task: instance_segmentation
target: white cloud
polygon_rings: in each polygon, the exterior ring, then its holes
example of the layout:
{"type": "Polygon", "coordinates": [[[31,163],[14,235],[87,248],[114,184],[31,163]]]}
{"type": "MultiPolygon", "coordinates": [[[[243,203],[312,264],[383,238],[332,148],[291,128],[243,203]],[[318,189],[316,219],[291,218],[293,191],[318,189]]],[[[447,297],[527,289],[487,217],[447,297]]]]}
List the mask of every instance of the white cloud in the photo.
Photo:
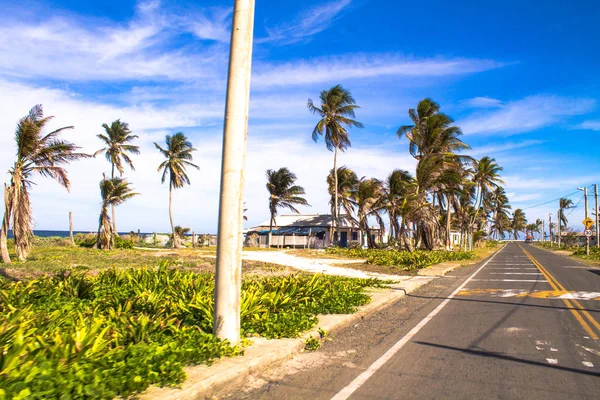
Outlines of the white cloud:
{"type": "Polygon", "coordinates": [[[508,192],[507,195],[510,201],[514,203],[524,202],[534,200],[540,199],[542,194],[538,193],[522,193],[508,192]]]}
{"type": "Polygon", "coordinates": [[[499,107],[503,104],[500,100],[492,98],[484,97],[474,97],[476,98],[469,99],[463,102],[467,107],[480,108],[494,108],[499,107]]]}
{"type": "Polygon", "coordinates": [[[589,130],[600,131],[600,120],[587,120],[589,121],[585,121],[580,124],[576,125],[575,128],[589,130]]]}
{"type": "MultiPolygon", "coordinates": [[[[169,224],[167,208],[168,200],[167,186],[162,185],[156,169],[161,160],[151,142],[163,142],[165,134],[174,132],[181,127],[198,150],[194,155],[195,162],[201,166],[201,171],[189,170],[192,185],[176,192],[174,196],[174,216],[176,223],[189,226],[197,232],[215,232],[218,209],[222,132],[220,125],[209,128],[193,128],[205,121],[219,121],[222,117],[222,107],[208,108],[204,105],[187,104],[165,107],[118,107],[90,102],[64,90],[33,87],[0,81],[0,107],[3,111],[3,117],[0,121],[0,171],[7,171],[14,159],[14,144],[13,133],[16,122],[36,103],[44,104],[45,114],[57,116],[49,128],[75,124],[75,129],[65,133],[64,138],[82,146],[84,151],[90,153],[101,147],[96,135],[102,131],[101,124],[119,118],[129,122],[133,131],[140,136],[137,144],[141,146],[142,155],[132,157],[137,170],[124,173],[137,191],[142,194],[117,209],[117,226],[119,230],[167,231],[169,224]]],[[[248,227],[268,218],[267,198],[264,178],[265,170],[286,166],[298,175],[298,183],[306,188],[308,201],[314,206],[302,211],[328,213],[325,177],[333,164],[333,154],[327,150],[322,142],[316,144],[311,141],[309,135],[311,124],[283,124],[279,121],[272,124],[265,122],[251,125],[248,142],[245,197],[249,216],[248,227]]],[[[68,168],[73,189],[68,193],[53,181],[35,176],[36,185],[31,190],[37,229],[66,229],[68,212],[73,210],[76,230],[96,230],[100,201],[98,185],[102,172],[109,172],[109,166],[102,157],[72,163],[68,168]]],[[[414,160],[405,153],[398,155],[392,147],[356,146],[339,155],[338,162],[356,170],[357,174],[384,178],[394,168],[414,169],[414,160]]]]}
{"type": "Polygon", "coordinates": [[[231,16],[232,10],[229,8],[214,8],[204,13],[200,13],[191,16],[187,15],[181,19],[181,23],[185,26],[200,39],[216,41],[226,43],[230,42],[231,30],[231,16]]]}
{"type": "Polygon", "coordinates": [[[344,10],[351,4],[352,0],[337,0],[311,8],[305,11],[292,21],[278,26],[274,28],[265,28],[267,32],[268,36],[264,38],[256,38],[256,43],[276,42],[279,44],[289,44],[310,39],[314,35],[323,31],[330,27],[341,15],[344,10]]]}
{"type": "Polygon", "coordinates": [[[586,113],[594,109],[596,103],[593,99],[579,98],[572,98],[544,95],[525,97],[524,99],[503,103],[501,107],[495,110],[477,113],[463,120],[457,122],[465,134],[490,134],[494,133],[515,134],[530,131],[551,125],[560,121],[567,117],[586,113]]]}
{"type": "Polygon", "coordinates": [[[429,77],[458,75],[474,73],[501,67],[505,64],[491,60],[461,59],[407,59],[391,54],[387,55],[377,54],[357,54],[335,57],[321,58],[308,61],[299,61],[278,65],[261,64],[257,67],[252,79],[253,88],[260,88],[276,86],[302,85],[326,82],[338,82],[343,80],[392,76],[413,77],[429,77]]]}
{"type": "Polygon", "coordinates": [[[540,140],[527,140],[519,142],[507,142],[499,144],[478,147],[476,146],[464,153],[475,157],[482,156],[489,156],[494,157],[498,154],[511,150],[533,146],[544,143],[544,141],[540,140]]]}

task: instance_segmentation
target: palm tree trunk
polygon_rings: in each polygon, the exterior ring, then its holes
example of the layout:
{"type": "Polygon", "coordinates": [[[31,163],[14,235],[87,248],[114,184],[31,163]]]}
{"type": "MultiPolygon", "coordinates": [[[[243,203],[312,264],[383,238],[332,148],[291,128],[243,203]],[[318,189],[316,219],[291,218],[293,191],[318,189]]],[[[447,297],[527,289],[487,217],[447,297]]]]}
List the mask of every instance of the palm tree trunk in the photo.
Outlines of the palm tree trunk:
{"type": "MultiPolygon", "coordinates": [[[[114,204],[110,206],[112,212],[113,222],[113,231],[116,235],[117,231],[117,217],[115,217],[115,208],[114,204]]],[[[113,180],[115,177],[115,164],[113,164],[112,170],[110,175],[113,180]]]]}
{"type": "Polygon", "coordinates": [[[12,263],[8,252],[7,243],[7,237],[9,225],[11,210],[10,204],[9,202],[10,200],[8,188],[5,184],[4,189],[4,201],[5,207],[2,224],[0,228],[0,250],[3,263],[7,264],[12,263]]]}
{"type": "Polygon", "coordinates": [[[271,212],[270,225],[269,229],[268,244],[268,248],[270,248],[272,244],[272,232],[273,228],[274,216],[273,212],[271,212]]]}
{"type": "Polygon", "coordinates": [[[389,236],[389,241],[390,243],[393,239],[394,235],[394,217],[393,213],[389,213],[389,221],[390,219],[389,231],[388,238],[389,236]]]}
{"type": "Polygon", "coordinates": [[[174,228],[173,218],[172,211],[172,190],[173,188],[171,183],[169,186],[169,212],[170,222],[172,233],[172,248],[177,248],[178,246],[178,242],[176,234],[174,228]]]}
{"type": "Polygon", "coordinates": [[[337,154],[338,150],[337,145],[334,150],[334,167],[333,165],[334,173],[334,211],[335,215],[332,215],[332,236],[333,244],[337,246],[338,239],[337,241],[338,210],[338,182],[337,159],[337,154]]]}

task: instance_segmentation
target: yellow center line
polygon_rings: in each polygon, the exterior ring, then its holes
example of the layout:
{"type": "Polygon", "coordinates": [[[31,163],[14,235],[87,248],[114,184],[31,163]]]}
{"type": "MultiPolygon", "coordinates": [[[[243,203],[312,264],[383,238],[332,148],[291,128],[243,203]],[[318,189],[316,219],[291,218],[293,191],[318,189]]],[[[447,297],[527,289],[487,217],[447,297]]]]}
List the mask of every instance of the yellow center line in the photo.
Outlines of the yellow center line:
{"type": "MultiPolygon", "coordinates": [[[[598,340],[598,336],[579,313],[580,312],[600,331],[600,325],[584,308],[578,301],[573,299],[571,300],[576,307],[574,307],[568,299],[562,299],[578,321],[590,336],[593,340],[598,340]]],[[[567,291],[550,272],[519,244],[520,249],[525,253],[541,272],[552,287],[558,291],[567,291]]]]}

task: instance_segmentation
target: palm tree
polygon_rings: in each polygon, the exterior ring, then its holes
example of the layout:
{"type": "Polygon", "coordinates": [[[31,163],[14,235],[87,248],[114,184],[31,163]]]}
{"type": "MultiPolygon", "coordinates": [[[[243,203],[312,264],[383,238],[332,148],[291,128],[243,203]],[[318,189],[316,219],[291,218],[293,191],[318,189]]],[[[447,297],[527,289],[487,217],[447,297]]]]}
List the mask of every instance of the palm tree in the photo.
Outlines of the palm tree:
{"type": "Polygon", "coordinates": [[[545,232],[542,231],[542,227],[543,223],[542,219],[537,218],[535,223],[537,227],[537,232],[540,233],[540,240],[543,240],[543,235],[544,237],[545,232]]]}
{"type": "Polygon", "coordinates": [[[164,183],[169,175],[169,213],[171,229],[173,237],[172,246],[174,248],[178,247],[178,242],[173,221],[172,208],[172,190],[181,188],[186,184],[190,184],[189,178],[186,172],[186,166],[190,166],[199,169],[199,167],[191,162],[193,159],[192,152],[196,151],[183,133],[179,132],[172,136],[168,135],[165,137],[166,149],[155,143],[154,144],[159,151],[166,159],[158,166],[158,171],[163,171],[161,183],[164,183]]]}
{"type": "Polygon", "coordinates": [[[567,227],[568,221],[567,216],[566,216],[564,211],[568,209],[571,209],[575,207],[573,202],[571,199],[567,198],[560,198],[559,201],[559,218],[561,229],[562,230],[567,227]]]}
{"type": "Polygon", "coordinates": [[[384,206],[389,218],[389,222],[390,226],[389,231],[389,238],[398,240],[401,229],[397,219],[400,217],[400,211],[412,188],[414,180],[408,171],[397,169],[391,172],[383,183],[382,192],[382,199],[384,206]]]}
{"type": "Polygon", "coordinates": [[[533,239],[533,233],[535,232],[539,232],[539,227],[538,225],[534,223],[530,223],[529,225],[528,223],[525,229],[526,229],[526,234],[530,234],[532,237],[533,239]]]}
{"type": "MultiPolygon", "coordinates": [[[[358,177],[354,171],[344,166],[337,169],[337,191],[335,185],[335,174],[332,169],[327,177],[328,191],[330,195],[330,203],[332,219],[334,215],[339,215],[340,209],[343,209],[347,215],[352,215],[353,207],[350,197],[352,192],[358,183],[358,177]],[[335,208],[337,204],[337,211],[335,208]],[[336,200],[336,194],[337,196],[337,203],[336,200]]],[[[330,237],[333,237],[333,222],[330,231],[330,237]]]]}
{"type": "Polygon", "coordinates": [[[492,225],[491,230],[497,234],[497,238],[504,238],[504,232],[508,230],[511,224],[510,222],[509,211],[511,208],[509,200],[503,187],[497,186],[490,196],[492,205],[492,225]]]}
{"type": "MultiPolygon", "coordinates": [[[[115,178],[115,167],[119,173],[119,177],[123,175],[124,170],[123,163],[127,164],[133,171],[135,169],[133,164],[127,153],[135,154],[136,155],[140,154],[139,146],[128,144],[139,137],[132,134],[127,123],[118,119],[112,122],[109,127],[105,122],[102,126],[107,134],[98,134],[97,137],[104,143],[105,147],[95,152],[93,157],[104,152],[106,158],[111,164],[111,178],[115,178]]],[[[113,227],[114,233],[117,233],[115,211],[113,205],[112,209],[113,227]]]]}
{"type": "Polygon", "coordinates": [[[189,227],[183,227],[178,225],[174,227],[174,235],[175,235],[177,239],[172,238],[173,242],[175,240],[179,241],[184,239],[185,237],[191,230],[189,227]]]}
{"type": "Polygon", "coordinates": [[[117,206],[123,203],[132,197],[137,195],[129,185],[130,185],[126,180],[119,177],[108,179],[103,174],[103,178],[100,184],[100,189],[102,200],[102,204],[97,237],[96,247],[100,249],[112,249],[114,245],[114,234],[108,211],[108,206],[117,206]]]}
{"type": "Polygon", "coordinates": [[[519,208],[514,210],[511,226],[515,240],[518,240],[518,233],[526,228],[527,222],[527,220],[525,214],[522,209],[519,208]]]}
{"type": "MultiPolygon", "coordinates": [[[[8,229],[11,224],[15,241],[15,250],[19,260],[25,260],[29,254],[33,235],[32,224],[32,209],[29,194],[29,189],[33,183],[32,179],[35,173],[55,179],[62,186],[69,190],[70,186],[67,171],[61,166],[82,158],[91,156],[76,151],[80,148],[73,144],[59,138],[60,133],[74,127],[70,126],[60,128],[46,134],[42,133],[47,123],[52,120],[52,116],[44,117],[42,105],[36,105],[30,110],[28,115],[20,120],[15,131],[15,138],[17,146],[17,158],[12,168],[8,171],[11,179],[9,187],[5,189],[5,203],[4,222],[1,229],[3,238],[0,242],[5,241],[8,229]]],[[[4,263],[10,263],[10,258],[3,248],[2,254],[4,263]]]]}
{"type": "Polygon", "coordinates": [[[273,225],[278,212],[278,208],[287,208],[297,214],[301,213],[293,206],[300,205],[310,206],[305,198],[300,196],[305,194],[304,188],[295,184],[297,178],[295,174],[284,167],[277,170],[270,169],[266,171],[267,182],[266,187],[269,193],[270,228],[269,233],[268,246],[271,247],[273,225]]]}
{"type": "Polygon", "coordinates": [[[367,179],[363,176],[358,183],[357,190],[352,193],[352,200],[356,208],[357,222],[361,231],[361,237],[366,231],[367,235],[367,241],[369,248],[373,248],[375,244],[370,234],[370,229],[368,223],[368,217],[374,217],[380,226],[383,226],[383,221],[380,214],[384,209],[384,205],[382,201],[383,187],[381,182],[374,178],[367,179]]]}
{"type": "Polygon", "coordinates": [[[473,160],[472,181],[476,186],[477,190],[476,205],[476,215],[479,211],[483,203],[485,198],[502,184],[504,183],[500,177],[500,172],[504,169],[496,163],[495,159],[486,156],[478,160],[473,160]]]}
{"type": "Polygon", "coordinates": [[[355,120],[355,109],[360,108],[356,103],[350,92],[340,85],[336,85],[331,88],[320,93],[320,108],[314,105],[313,101],[309,99],[307,104],[308,110],[317,115],[321,118],[312,132],[312,139],[317,143],[319,136],[324,136],[324,138],[327,149],[334,152],[334,163],[333,167],[334,175],[334,186],[335,190],[334,201],[334,210],[336,214],[332,216],[332,222],[334,233],[334,239],[337,235],[336,228],[337,224],[338,198],[337,190],[338,186],[337,154],[338,150],[345,151],[351,144],[347,129],[351,127],[364,128],[363,124],[355,120]]]}

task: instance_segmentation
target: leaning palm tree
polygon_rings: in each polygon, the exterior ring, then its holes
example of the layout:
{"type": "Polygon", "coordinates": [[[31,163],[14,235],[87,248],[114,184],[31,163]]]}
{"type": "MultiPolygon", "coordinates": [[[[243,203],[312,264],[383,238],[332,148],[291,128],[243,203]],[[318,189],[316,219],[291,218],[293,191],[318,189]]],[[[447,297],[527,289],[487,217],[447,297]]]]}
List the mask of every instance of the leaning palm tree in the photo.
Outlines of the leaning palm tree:
{"type": "Polygon", "coordinates": [[[266,171],[267,182],[266,187],[269,193],[269,200],[270,222],[268,244],[270,248],[272,240],[272,232],[276,217],[278,213],[278,208],[287,208],[297,214],[301,213],[293,206],[300,205],[310,206],[307,201],[303,196],[305,192],[304,188],[295,184],[297,178],[295,174],[284,167],[277,170],[270,169],[266,171]]]}
{"type": "MultiPolygon", "coordinates": [[[[101,126],[105,129],[105,134],[98,134],[97,137],[104,143],[105,147],[95,152],[94,157],[99,154],[104,153],[106,158],[111,164],[111,178],[115,178],[115,168],[119,172],[119,176],[123,176],[124,168],[123,164],[127,164],[132,170],[135,170],[133,163],[127,153],[135,154],[136,155],[140,154],[139,146],[129,144],[139,136],[132,134],[127,123],[119,119],[112,122],[110,126],[105,123],[101,126]]],[[[114,207],[112,207],[113,229],[116,234],[116,220],[114,207]]]]}
{"type": "Polygon", "coordinates": [[[559,201],[559,219],[560,225],[562,230],[567,227],[568,221],[567,216],[566,216],[564,211],[568,209],[571,209],[575,207],[573,202],[571,199],[567,198],[560,198],[559,201]]]}
{"type": "MultiPolygon", "coordinates": [[[[341,209],[349,216],[352,214],[353,206],[350,200],[351,193],[355,188],[358,182],[358,177],[354,171],[344,166],[337,168],[337,191],[335,185],[335,174],[332,169],[327,177],[328,191],[330,195],[330,200],[331,216],[338,215],[341,209]],[[337,211],[335,208],[337,204],[337,211]],[[337,196],[337,203],[336,200],[336,194],[337,196]]],[[[330,228],[330,237],[334,237],[333,228],[333,223],[330,228]]]]}
{"type": "Polygon", "coordinates": [[[522,209],[519,208],[514,210],[511,226],[515,240],[518,240],[518,233],[522,231],[526,228],[527,222],[527,220],[525,214],[522,209]]]}
{"type": "Polygon", "coordinates": [[[376,246],[370,234],[370,229],[368,223],[368,218],[371,217],[375,219],[380,226],[383,226],[383,221],[380,213],[385,210],[385,203],[383,200],[383,186],[381,182],[374,178],[368,179],[364,177],[358,182],[357,189],[352,194],[352,200],[356,208],[356,212],[357,216],[356,221],[359,225],[361,236],[365,233],[367,234],[367,242],[370,249],[376,246]]]}
{"type": "Polygon", "coordinates": [[[525,228],[528,235],[529,233],[532,237],[533,239],[533,235],[535,232],[539,232],[540,229],[538,225],[534,223],[529,223],[525,228]]]}
{"type": "Polygon", "coordinates": [[[537,227],[537,231],[540,235],[540,240],[543,240],[543,238],[545,234],[546,233],[542,231],[542,227],[543,223],[542,219],[537,218],[535,223],[537,227]]]}
{"type": "Polygon", "coordinates": [[[382,190],[382,199],[384,206],[389,218],[389,239],[398,240],[400,228],[398,220],[400,213],[400,209],[407,198],[411,189],[413,182],[413,178],[408,171],[396,169],[391,173],[390,173],[384,182],[382,190]]]}
{"type": "Polygon", "coordinates": [[[499,186],[495,188],[490,197],[491,201],[492,221],[492,235],[495,231],[497,239],[504,238],[504,232],[508,230],[510,224],[510,220],[509,213],[511,208],[508,197],[503,187],[499,186]],[[509,221],[508,225],[506,221],[509,221]]]}
{"type": "MultiPolygon", "coordinates": [[[[33,183],[33,175],[37,174],[55,179],[59,184],[69,190],[70,184],[67,172],[62,166],[78,159],[90,156],[76,151],[80,148],[75,145],[59,138],[60,133],[74,127],[70,126],[60,128],[43,135],[44,127],[52,120],[52,116],[44,117],[42,105],[37,105],[30,110],[28,115],[20,120],[15,131],[15,138],[17,146],[17,158],[12,168],[8,171],[11,179],[9,187],[5,189],[5,205],[4,222],[2,226],[2,236],[6,237],[10,225],[12,225],[16,253],[19,260],[25,260],[29,254],[33,235],[32,224],[32,209],[29,194],[29,189],[33,183]]],[[[8,253],[2,251],[4,263],[9,263],[8,253]]]]}
{"type": "Polygon", "coordinates": [[[179,242],[178,237],[175,233],[175,229],[172,212],[172,190],[181,188],[186,184],[190,185],[190,181],[186,171],[186,165],[198,169],[198,165],[192,163],[193,158],[192,152],[196,151],[183,133],[179,132],[172,136],[167,135],[165,140],[166,144],[166,148],[162,148],[158,143],[154,143],[159,152],[167,159],[158,166],[158,171],[163,171],[161,182],[164,183],[169,175],[169,213],[171,229],[173,238],[172,243],[173,248],[179,247],[179,242]]]}
{"type": "Polygon", "coordinates": [[[335,190],[334,201],[334,210],[336,214],[332,216],[332,223],[335,237],[337,222],[338,198],[337,187],[338,189],[337,158],[338,150],[345,151],[351,144],[347,129],[351,127],[363,128],[363,124],[355,120],[355,109],[360,108],[356,103],[350,92],[340,85],[336,85],[331,88],[320,93],[320,108],[314,105],[313,101],[309,99],[307,105],[310,112],[319,116],[320,118],[312,133],[312,139],[317,143],[319,136],[324,136],[324,138],[327,149],[334,152],[334,163],[333,167],[334,175],[334,186],[335,190]]]}
{"type": "Polygon", "coordinates": [[[104,175],[100,185],[102,204],[99,220],[99,224],[96,243],[96,247],[100,249],[112,249],[114,245],[114,234],[108,211],[108,206],[117,206],[124,203],[125,201],[139,194],[134,192],[129,183],[124,179],[117,177],[108,179],[104,175]]]}

